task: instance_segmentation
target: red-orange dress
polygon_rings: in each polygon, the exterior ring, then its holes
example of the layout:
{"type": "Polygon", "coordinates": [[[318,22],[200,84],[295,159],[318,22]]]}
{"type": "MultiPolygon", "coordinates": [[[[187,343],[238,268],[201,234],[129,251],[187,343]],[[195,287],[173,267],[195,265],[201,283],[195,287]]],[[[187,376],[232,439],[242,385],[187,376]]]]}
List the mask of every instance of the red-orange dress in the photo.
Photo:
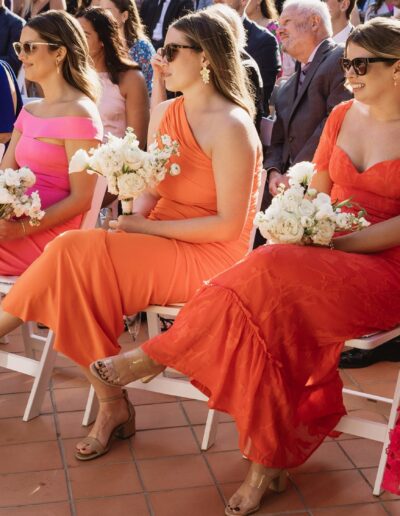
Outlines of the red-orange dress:
{"type": "MultiPolygon", "coordinates": [[[[347,253],[319,247],[288,245],[268,245],[257,249],[237,264],[210,281],[188,302],[169,331],[145,343],[142,349],[156,360],[186,373],[198,387],[210,397],[209,406],[230,413],[235,419],[240,435],[240,448],[252,461],[276,468],[294,467],[304,462],[330,432],[345,413],[341,395],[342,385],[337,369],[339,355],[345,340],[392,327],[400,322],[400,247],[371,255],[347,253]]],[[[328,170],[333,181],[332,200],[342,200],[350,196],[368,211],[368,220],[374,223],[400,215],[400,159],[379,163],[359,174],[349,158],[336,144],[337,136],[346,113],[351,106],[350,102],[339,105],[330,115],[314,158],[318,171],[328,170]]]]}
{"type": "MultiPolygon", "coordinates": [[[[20,278],[3,302],[4,310],[24,320],[40,321],[53,329],[56,335],[55,348],[82,365],[87,366],[93,361],[119,352],[118,338],[123,330],[123,314],[134,314],[150,304],[163,304],[187,301],[204,280],[224,270],[243,257],[247,251],[254,216],[261,159],[260,155],[254,174],[252,192],[246,222],[239,238],[233,241],[196,244],[151,235],[119,232],[111,233],[102,230],[70,231],[54,240],[20,278]]],[[[211,216],[217,214],[217,198],[211,159],[206,156],[195,140],[185,114],[183,96],[168,106],[159,129],[160,134],[168,134],[179,142],[180,156],[173,159],[182,166],[180,175],[166,178],[157,188],[161,197],[149,218],[161,220],[175,220],[211,216]]]]}

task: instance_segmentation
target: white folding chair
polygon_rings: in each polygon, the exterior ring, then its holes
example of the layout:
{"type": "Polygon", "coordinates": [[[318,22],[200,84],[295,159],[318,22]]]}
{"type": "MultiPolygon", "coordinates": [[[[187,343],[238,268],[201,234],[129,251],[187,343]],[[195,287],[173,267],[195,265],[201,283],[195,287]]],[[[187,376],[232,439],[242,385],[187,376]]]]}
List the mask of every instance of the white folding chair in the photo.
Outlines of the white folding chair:
{"type": "MultiPolygon", "coordinates": [[[[130,383],[125,387],[140,389],[163,394],[187,398],[194,400],[207,401],[208,398],[183,377],[179,378],[168,376],[168,370],[148,383],[143,383],[139,381],[130,383]]],[[[149,338],[153,338],[160,333],[159,316],[176,317],[184,304],[180,303],[165,306],[157,305],[151,305],[143,310],[147,316],[148,332],[149,338]]],[[[218,413],[211,408],[208,413],[205,430],[201,446],[201,450],[206,450],[214,444],[217,430],[218,418],[218,413]]],[[[87,426],[95,419],[95,415],[97,411],[97,404],[95,401],[95,394],[92,386],[90,390],[82,423],[83,426],[87,426]]],[[[256,208],[256,212],[260,209],[266,181],[266,174],[264,170],[261,175],[256,208]]],[[[252,229],[249,240],[249,252],[252,252],[257,229],[254,225],[252,229]]]]}
{"type": "MultiPolygon", "coordinates": [[[[53,348],[54,334],[50,329],[46,337],[34,333],[32,323],[28,322],[22,325],[22,333],[26,357],[0,349],[0,367],[26,374],[34,378],[34,382],[31,390],[23,417],[23,421],[27,421],[39,415],[46,389],[47,389],[54,366],[57,353],[53,348]],[[44,343],[40,360],[35,359],[35,351],[38,351],[38,343],[44,343]]],[[[84,215],[81,225],[81,229],[90,229],[95,227],[98,215],[106,188],[106,181],[102,178],[98,178],[93,196],[90,210],[84,215]]],[[[8,293],[14,284],[19,278],[15,276],[0,276],[0,295],[3,296],[8,293]]]]}
{"type": "MultiPolygon", "coordinates": [[[[387,458],[386,450],[389,444],[390,435],[389,434],[395,425],[397,411],[400,401],[400,370],[399,372],[395,388],[393,398],[388,398],[344,388],[342,393],[391,405],[389,417],[387,423],[372,421],[367,419],[349,415],[342,417],[335,430],[347,433],[348,434],[369,439],[383,443],[382,451],[380,459],[376,478],[373,490],[373,494],[378,497],[381,493],[381,485],[386,464],[387,458]]],[[[358,339],[353,339],[345,342],[345,345],[354,348],[365,350],[371,350],[388,341],[400,335],[400,325],[392,330],[378,333],[358,339]]]]}

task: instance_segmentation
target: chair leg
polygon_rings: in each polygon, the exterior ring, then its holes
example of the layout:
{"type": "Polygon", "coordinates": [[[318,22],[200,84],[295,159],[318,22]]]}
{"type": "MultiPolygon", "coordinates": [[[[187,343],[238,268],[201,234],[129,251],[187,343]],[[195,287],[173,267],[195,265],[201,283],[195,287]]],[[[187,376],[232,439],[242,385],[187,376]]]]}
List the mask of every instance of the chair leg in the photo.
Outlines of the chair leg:
{"type": "Polygon", "coordinates": [[[378,496],[383,492],[381,486],[386,465],[387,461],[387,455],[386,451],[389,445],[390,441],[390,432],[394,427],[396,423],[397,411],[399,407],[400,401],[400,372],[399,372],[395,389],[392,406],[390,412],[388,424],[386,437],[383,445],[382,452],[379,464],[376,478],[373,490],[373,495],[378,496]]]}
{"type": "Polygon", "coordinates": [[[96,418],[98,410],[98,401],[93,386],[91,386],[89,392],[88,399],[86,405],[84,414],[82,422],[82,426],[89,426],[96,418]]]}
{"type": "Polygon", "coordinates": [[[53,370],[55,361],[58,353],[53,349],[54,334],[50,329],[43,350],[41,358],[38,364],[37,372],[35,378],[24,414],[23,421],[27,421],[39,415],[45,393],[49,383],[53,370]]]}
{"type": "Polygon", "coordinates": [[[219,412],[212,409],[209,409],[205,429],[201,446],[201,450],[205,451],[209,449],[215,442],[219,419],[219,412]]]}
{"type": "Polygon", "coordinates": [[[31,328],[31,323],[29,322],[25,322],[27,323],[22,324],[21,329],[23,340],[25,352],[25,355],[29,358],[34,358],[33,347],[32,349],[31,328]]]}
{"type": "Polygon", "coordinates": [[[152,338],[160,334],[159,319],[157,314],[148,312],[149,313],[146,313],[147,318],[148,330],[149,338],[152,338]]]}

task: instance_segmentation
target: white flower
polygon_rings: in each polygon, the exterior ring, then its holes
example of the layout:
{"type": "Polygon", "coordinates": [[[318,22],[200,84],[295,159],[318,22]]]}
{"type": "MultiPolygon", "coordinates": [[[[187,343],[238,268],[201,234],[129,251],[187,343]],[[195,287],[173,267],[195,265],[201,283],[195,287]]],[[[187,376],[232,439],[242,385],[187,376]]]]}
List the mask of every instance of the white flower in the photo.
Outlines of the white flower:
{"type": "Polygon", "coordinates": [[[135,174],[131,174],[127,173],[120,176],[117,181],[119,195],[121,199],[134,198],[138,197],[146,188],[146,184],[144,180],[139,176],[135,174]]]}
{"type": "Polygon", "coordinates": [[[289,178],[289,185],[293,186],[298,185],[307,186],[310,184],[312,176],[314,175],[314,168],[315,168],[314,164],[310,162],[304,161],[294,165],[288,170],[287,175],[289,178]]]}
{"type": "Polygon", "coordinates": [[[18,170],[14,170],[10,168],[4,170],[4,181],[6,186],[13,187],[17,187],[21,186],[20,177],[18,170]]]}
{"type": "Polygon", "coordinates": [[[78,149],[72,157],[69,164],[69,173],[71,173],[80,172],[86,170],[89,164],[89,156],[85,150],[81,149],[78,149]]]}
{"type": "Polygon", "coordinates": [[[1,189],[0,187],[0,204],[9,204],[13,203],[14,199],[14,198],[9,192],[7,189],[2,187],[1,189]]]}
{"type": "Polygon", "coordinates": [[[348,213],[340,213],[336,214],[336,226],[340,229],[350,229],[351,225],[351,215],[348,213]]]}
{"type": "Polygon", "coordinates": [[[322,220],[317,224],[315,233],[311,237],[313,243],[319,245],[328,246],[331,241],[334,234],[335,228],[335,224],[331,221],[326,219],[322,220]]]}
{"type": "Polygon", "coordinates": [[[314,205],[310,200],[304,199],[303,199],[300,204],[298,210],[300,215],[305,217],[309,217],[313,216],[316,210],[314,205]]]}
{"type": "Polygon", "coordinates": [[[327,219],[334,221],[336,217],[333,208],[331,204],[327,204],[323,204],[319,206],[317,211],[315,215],[316,220],[320,220],[327,219]]]}
{"type": "Polygon", "coordinates": [[[173,176],[179,175],[181,171],[180,167],[177,163],[173,163],[170,168],[170,175],[173,176]]]}
{"type": "Polygon", "coordinates": [[[359,217],[358,220],[359,225],[362,227],[368,227],[370,224],[369,220],[368,222],[364,217],[359,217]]]}
{"type": "Polygon", "coordinates": [[[317,208],[319,209],[322,205],[326,205],[327,204],[331,205],[331,200],[329,195],[321,192],[322,193],[318,193],[317,197],[312,201],[316,207],[317,208]]]}
{"type": "Polygon", "coordinates": [[[167,134],[163,134],[165,135],[161,135],[161,140],[162,144],[167,146],[171,146],[172,142],[172,141],[171,137],[167,134]]]}

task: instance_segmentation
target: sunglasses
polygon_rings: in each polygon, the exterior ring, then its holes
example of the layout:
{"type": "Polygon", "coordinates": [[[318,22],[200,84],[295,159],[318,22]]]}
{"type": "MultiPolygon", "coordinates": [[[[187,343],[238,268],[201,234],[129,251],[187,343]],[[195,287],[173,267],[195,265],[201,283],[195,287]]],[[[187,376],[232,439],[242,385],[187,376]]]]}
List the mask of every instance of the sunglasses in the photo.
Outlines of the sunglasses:
{"type": "Polygon", "coordinates": [[[31,42],[26,42],[22,43],[18,42],[14,42],[13,45],[14,50],[18,57],[23,51],[25,55],[30,55],[36,51],[38,45],[44,45],[48,46],[59,47],[60,45],[55,43],[43,42],[39,42],[29,41],[31,42]]]}
{"type": "Polygon", "coordinates": [[[383,62],[389,62],[393,64],[397,61],[397,59],[391,58],[378,58],[380,57],[373,58],[359,57],[352,60],[345,58],[340,58],[340,64],[344,72],[349,71],[351,67],[352,67],[357,76],[361,76],[366,75],[368,70],[368,66],[370,63],[383,62]]]}
{"type": "Polygon", "coordinates": [[[171,62],[175,59],[179,49],[191,49],[196,51],[200,51],[203,50],[199,47],[195,46],[184,45],[174,44],[171,43],[164,46],[164,47],[160,48],[160,55],[168,61],[166,62],[171,62]]]}

